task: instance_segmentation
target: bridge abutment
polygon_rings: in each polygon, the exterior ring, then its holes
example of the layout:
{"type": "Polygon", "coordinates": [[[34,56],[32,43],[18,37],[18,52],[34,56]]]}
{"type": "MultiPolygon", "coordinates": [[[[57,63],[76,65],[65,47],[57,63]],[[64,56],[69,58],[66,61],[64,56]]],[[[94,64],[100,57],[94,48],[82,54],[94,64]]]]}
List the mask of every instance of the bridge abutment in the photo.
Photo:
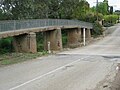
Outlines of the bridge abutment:
{"type": "Polygon", "coordinates": [[[62,50],[63,46],[62,48],[62,40],[61,29],[60,28],[58,29],[44,32],[44,48],[45,50],[49,50],[49,49],[48,46],[49,48],[48,44],[50,41],[50,50],[55,51],[62,50]]]}
{"type": "Polygon", "coordinates": [[[25,34],[17,36],[14,36],[13,45],[16,52],[23,52],[32,53],[36,53],[37,51],[36,38],[36,33],[30,32],[29,34],[25,34]]]}
{"type": "Polygon", "coordinates": [[[80,44],[82,38],[81,37],[81,29],[79,28],[76,28],[68,30],[68,46],[72,48],[78,47],[80,44]]]}

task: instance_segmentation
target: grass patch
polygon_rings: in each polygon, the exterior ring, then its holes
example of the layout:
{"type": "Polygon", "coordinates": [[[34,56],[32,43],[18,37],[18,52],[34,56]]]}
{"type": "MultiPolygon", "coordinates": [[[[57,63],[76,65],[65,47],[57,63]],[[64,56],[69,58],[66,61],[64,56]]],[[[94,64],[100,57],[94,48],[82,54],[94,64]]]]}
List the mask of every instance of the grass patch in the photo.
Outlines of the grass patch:
{"type": "Polygon", "coordinates": [[[34,59],[41,56],[47,55],[49,54],[45,51],[41,52],[39,52],[34,54],[30,53],[9,53],[0,55],[0,66],[3,66],[17,63],[30,60],[34,59]]]}

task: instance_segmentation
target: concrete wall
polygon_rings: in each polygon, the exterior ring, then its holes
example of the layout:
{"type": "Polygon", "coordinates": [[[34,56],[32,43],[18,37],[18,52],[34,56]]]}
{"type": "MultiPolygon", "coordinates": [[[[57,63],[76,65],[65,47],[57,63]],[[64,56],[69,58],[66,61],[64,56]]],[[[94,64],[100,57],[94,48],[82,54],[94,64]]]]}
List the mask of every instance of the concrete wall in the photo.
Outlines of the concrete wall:
{"type": "Polygon", "coordinates": [[[57,30],[48,31],[44,32],[44,49],[47,50],[48,50],[48,42],[50,42],[50,50],[57,51],[58,50],[62,50],[62,40],[61,29],[55,29],[57,30]]]}
{"type": "Polygon", "coordinates": [[[90,29],[86,29],[86,34],[85,32],[86,36],[86,41],[89,41],[91,38],[91,33],[90,29]]]}
{"type": "Polygon", "coordinates": [[[77,47],[79,46],[82,39],[81,36],[81,29],[79,28],[74,28],[76,29],[72,29],[68,30],[68,46],[72,48],[77,47]]]}
{"type": "Polygon", "coordinates": [[[20,35],[18,36],[14,36],[13,45],[16,52],[27,52],[36,53],[37,52],[36,39],[36,34],[31,32],[32,33],[20,35]]]}

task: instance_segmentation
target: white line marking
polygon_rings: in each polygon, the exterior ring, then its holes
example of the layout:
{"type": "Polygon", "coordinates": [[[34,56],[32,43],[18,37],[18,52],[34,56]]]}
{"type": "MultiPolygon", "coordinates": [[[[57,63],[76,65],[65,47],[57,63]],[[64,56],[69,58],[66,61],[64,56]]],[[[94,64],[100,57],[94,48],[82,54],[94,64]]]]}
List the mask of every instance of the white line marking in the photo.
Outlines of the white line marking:
{"type": "Polygon", "coordinates": [[[47,73],[37,77],[26,82],[14,87],[9,89],[10,90],[14,90],[25,85],[30,83],[36,80],[41,79],[41,78],[51,74],[65,67],[80,61],[81,60],[85,59],[91,56],[87,56],[87,57],[79,59],[70,63],[60,67],[47,73]]]}

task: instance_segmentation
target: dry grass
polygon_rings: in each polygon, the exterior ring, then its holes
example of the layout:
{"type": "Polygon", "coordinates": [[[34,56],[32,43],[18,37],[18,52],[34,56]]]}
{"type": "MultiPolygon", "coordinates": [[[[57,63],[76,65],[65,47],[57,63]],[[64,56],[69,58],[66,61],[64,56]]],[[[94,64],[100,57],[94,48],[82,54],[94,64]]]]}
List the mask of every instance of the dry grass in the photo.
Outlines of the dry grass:
{"type": "Polygon", "coordinates": [[[38,57],[45,56],[43,55],[48,55],[48,53],[46,52],[39,52],[34,54],[30,53],[12,53],[4,54],[0,55],[0,66],[3,66],[17,63],[25,61],[34,59],[38,57]]]}

